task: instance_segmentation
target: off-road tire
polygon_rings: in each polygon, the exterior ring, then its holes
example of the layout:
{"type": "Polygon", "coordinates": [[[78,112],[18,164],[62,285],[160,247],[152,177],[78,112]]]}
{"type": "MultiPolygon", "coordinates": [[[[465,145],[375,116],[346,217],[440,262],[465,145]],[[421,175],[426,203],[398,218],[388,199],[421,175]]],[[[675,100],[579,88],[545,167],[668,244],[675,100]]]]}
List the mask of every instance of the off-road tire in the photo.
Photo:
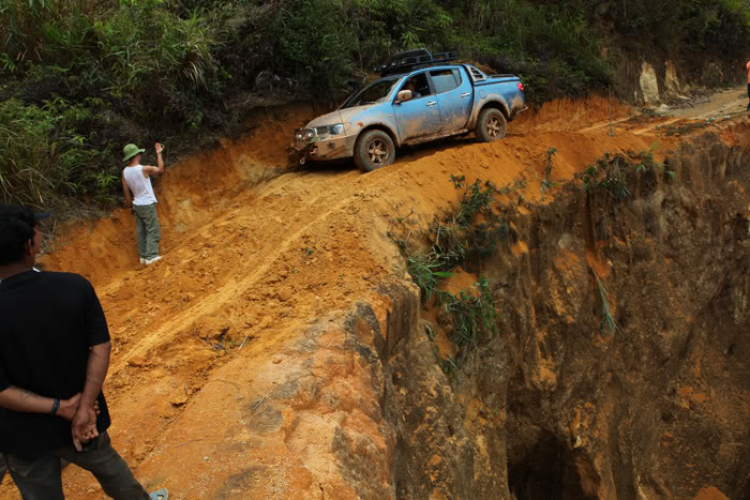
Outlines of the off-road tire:
{"type": "Polygon", "coordinates": [[[395,157],[395,146],[390,136],[384,131],[375,129],[366,132],[360,135],[356,142],[354,150],[354,160],[359,169],[365,172],[369,172],[394,163],[395,157]]]}
{"type": "Polygon", "coordinates": [[[489,142],[504,138],[506,136],[507,124],[506,118],[501,111],[495,108],[487,108],[481,111],[476,126],[475,133],[478,139],[482,142],[489,142]]]}

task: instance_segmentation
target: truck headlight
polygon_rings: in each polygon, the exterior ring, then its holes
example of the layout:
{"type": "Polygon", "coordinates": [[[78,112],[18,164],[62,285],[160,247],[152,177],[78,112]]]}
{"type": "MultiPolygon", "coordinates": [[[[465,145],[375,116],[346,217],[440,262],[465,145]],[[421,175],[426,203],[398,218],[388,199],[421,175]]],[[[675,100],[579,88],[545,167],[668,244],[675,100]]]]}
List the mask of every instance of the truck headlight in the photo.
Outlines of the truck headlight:
{"type": "Polygon", "coordinates": [[[319,136],[327,135],[334,136],[343,134],[345,130],[345,124],[332,124],[334,125],[329,125],[317,127],[316,126],[315,130],[319,136]]]}

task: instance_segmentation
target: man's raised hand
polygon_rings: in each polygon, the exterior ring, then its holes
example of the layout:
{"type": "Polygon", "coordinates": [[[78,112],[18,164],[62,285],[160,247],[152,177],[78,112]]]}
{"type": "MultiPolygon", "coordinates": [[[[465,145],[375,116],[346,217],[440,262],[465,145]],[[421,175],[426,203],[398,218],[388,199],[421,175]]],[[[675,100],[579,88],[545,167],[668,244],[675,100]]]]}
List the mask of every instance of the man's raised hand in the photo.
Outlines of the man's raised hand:
{"type": "Polygon", "coordinates": [[[155,148],[156,154],[161,154],[162,150],[163,152],[164,147],[161,143],[157,142],[155,144],[155,148]]]}

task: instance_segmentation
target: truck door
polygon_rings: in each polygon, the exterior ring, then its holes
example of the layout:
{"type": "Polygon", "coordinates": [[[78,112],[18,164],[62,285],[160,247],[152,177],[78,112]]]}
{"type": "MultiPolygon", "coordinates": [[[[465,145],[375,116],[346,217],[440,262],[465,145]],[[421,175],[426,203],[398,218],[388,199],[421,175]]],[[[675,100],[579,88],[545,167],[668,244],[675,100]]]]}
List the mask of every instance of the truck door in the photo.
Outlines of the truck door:
{"type": "Polygon", "coordinates": [[[448,133],[464,129],[469,120],[473,101],[472,97],[473,93],[472,85],[462,68],[452,68],[429,71],[435,91],[442,122],[440,132],[448,133]]]}
{"type": "Polygon", "coordinates": [[[394,101],[393,107],[399,134],[401,141],[437,134],[441,127],[441,121],[438,103],[428,80],[426,73],[419,73],[408,78],[399,90],[412,90],[413,97],[409,100],[402,102],[394,101]]]}

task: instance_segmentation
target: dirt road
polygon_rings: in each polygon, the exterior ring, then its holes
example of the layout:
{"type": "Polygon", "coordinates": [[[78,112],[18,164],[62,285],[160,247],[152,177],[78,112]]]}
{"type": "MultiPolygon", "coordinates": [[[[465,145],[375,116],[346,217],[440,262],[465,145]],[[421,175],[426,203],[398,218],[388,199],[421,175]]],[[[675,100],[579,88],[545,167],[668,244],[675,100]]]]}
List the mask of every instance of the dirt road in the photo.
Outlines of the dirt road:
{"type": "MultiPolygon", "coordinates": [[[[695,116],[704,121],[708,110],[696,108],[696,115],[678,113],[672,118],[643,119],[632,116],[629,107],[617,106],[614,137],[609,136],[607,100],[595,97],[583,103],[556,102],[511,124],[506,140],[483,145],[470,140],[448,141],[401,152],[396,165],[365,175],[350,166],[316,166],[305,172],[283,173],[284,149],[293,129],[312,117],[311,109],[286,108],[255,118],[261,125],[248,137],[171,166],[158,186],[164,260],[150,267],[139,266],[131,217],[127,210],[116,211],[110,218],[64,231],[43,263],[46,269],[79,272],[95,284],[109,321],[114,349],[106,390],[113,418],[112,439],[141,480],[150,487],[168,486],[174,499],[242,498],[352,498],[337,474],[329,443],[340,426],[372,439],[377,449],[376,427],[363,404],[369,389],[352,381],[356,359],[325,346],[326,324],[362,302],[371,303],[379,320],[385,321],[389,307],[378,290],[392,279],[405,277],[404,260],[388,235],[396,221],[408,216],[416,239],[421,229],[458,199],[448,176],[459,175],[518,187],[509,197],[521,206],[548,202],[555,189],[542,194],[541,182],[549,148],[557,149],[551,181],[567,181],[605,153],[652,149],[661,158],[681,139],[656,127],[695,116]],[[304,345],[312,329],[324,332],[317,338],[315,352],[304,345]],[[283,409],[269,402],[287,395],[290,402],[283,409]],[[307,395],[298,388],[315,380],[315,392],[307,395]]],[[[68,498],[103,499],[92,479],[71,467],[63,474],[68,498]]],[[[8,479],[0,488],[0,498],[18,498],[8,479]]],[[[712,122],[684,133],[718,128],[712,122]]],[[[732,141],[732,127],[726,126],[719,131],[732,141]]],[[[723,99],[718,111],[729,109],[723,99]]]]}
{"type": "Polygon", "coordinates": [[[678,118],[693,119],[691,120],[721,119],[727,117],[736,118],[745,114],[748,101],[747,89],[744,87],[738,87],[721,91],[712,95],[703,102],[698,103],[691,107],[684,107],[668,108],[662,111],[664,115],[678,118]]]}

